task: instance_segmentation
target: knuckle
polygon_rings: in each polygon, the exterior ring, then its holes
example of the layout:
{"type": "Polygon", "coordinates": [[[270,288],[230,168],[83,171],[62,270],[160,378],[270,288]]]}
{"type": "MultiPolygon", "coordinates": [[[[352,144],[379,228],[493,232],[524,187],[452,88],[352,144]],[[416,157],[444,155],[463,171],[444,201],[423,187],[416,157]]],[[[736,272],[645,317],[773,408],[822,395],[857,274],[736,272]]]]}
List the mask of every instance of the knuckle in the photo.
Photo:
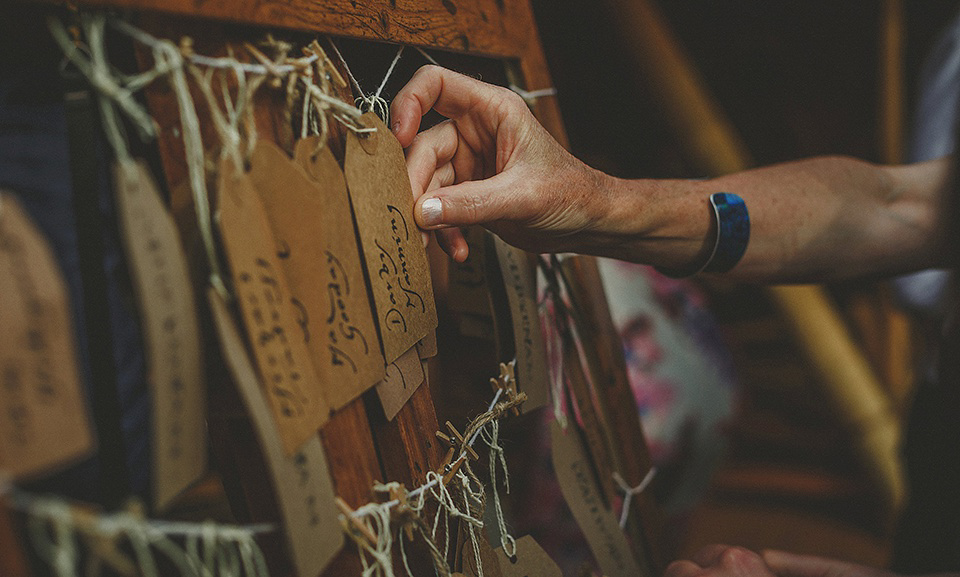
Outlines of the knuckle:
{"type": "Polygon", "coordinates": [[[757,564],[759,557],[751,551],[742,547],[734,546],[728,548],[721,554],[719,559],[720,565],[727,567],[734,567],[738,568],[751,567],[757,564]]]}
{"type": "Polygon", "coordinates": [[[432,64],[424,64],[414,73],[414,77],[420,76],[423,77],[439,76],[441,74],[442,68],[432,64]]]}
{"type": "Polygon", "coordinates": [[[503,87],[498,87],[499,96],[504,108],[511,111],[526,110],[527,107],[526,103],[520,95],[509,88],[503,87]]]}
{"type": "Polygon", "coordinates": [[[484,214],[485,204],[484,198],[477,195],[466,195],[460,198],[459,208],[463,219],[468,222],[480,222],[484,214]]]}

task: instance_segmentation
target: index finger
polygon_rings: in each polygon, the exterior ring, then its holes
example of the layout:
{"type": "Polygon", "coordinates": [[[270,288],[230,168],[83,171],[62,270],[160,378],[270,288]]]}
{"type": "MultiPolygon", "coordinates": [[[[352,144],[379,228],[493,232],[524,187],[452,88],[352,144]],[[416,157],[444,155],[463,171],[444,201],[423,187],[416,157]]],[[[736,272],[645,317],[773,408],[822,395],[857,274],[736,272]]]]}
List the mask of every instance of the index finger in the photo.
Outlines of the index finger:
{"type": "Polygon", "coordinates": [[[469,111],[490,101],[499,88],[447,69],[433,65],[425,65],[418,70],[407,84],[396,95],[391,105],[392,130],[403,147],[409,146],[418,132],[422,116],[432,109],[448,118],[456,119],[469,111]]]}

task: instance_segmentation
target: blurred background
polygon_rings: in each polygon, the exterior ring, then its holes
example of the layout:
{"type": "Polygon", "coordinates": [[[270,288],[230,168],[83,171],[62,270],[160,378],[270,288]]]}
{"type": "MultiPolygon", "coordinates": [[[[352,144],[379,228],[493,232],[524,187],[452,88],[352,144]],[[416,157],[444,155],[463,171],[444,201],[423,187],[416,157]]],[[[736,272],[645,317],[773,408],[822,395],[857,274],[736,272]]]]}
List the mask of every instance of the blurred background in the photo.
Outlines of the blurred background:
{"type": "MultiPolygon", "coordinates": [[[[838,2],[819,0],[799,2],[661,0],[651,2],[711,97],[755,165],[826,154],[849,155],[875,162],[896,162],[905,157],[922,63],[941,31],[957,15],[957,2],[838,2]]],[[[710,474],[704,499],[681,515],[680,548],[688,553],[707,543],[722,542],[755,548],[776,547],[834,556],[880,566],[890,561],[895,520],[881,511],[889,508],[851,452],[851,426],[823,394],[819,376],[763,289],[707,281],[688,289],[703,296],[734,366],[736,392],[729,419],[723,424],[726,452],[710,474]]],[[[622,177],[700,178],[711,174],[664,113],[671,105],[641,63],[634,35],[650,33],[632,26],[628,13],[638,9],[627,2],[532,1],[573,152],[592,166],[622,177]]],[[[895,294],[888,283],[867,279],[828,287],[828,295],[888,396],[892,411],[904,426],[927,356],[932,321],[911,317],[896,306],[895,294]]]]}

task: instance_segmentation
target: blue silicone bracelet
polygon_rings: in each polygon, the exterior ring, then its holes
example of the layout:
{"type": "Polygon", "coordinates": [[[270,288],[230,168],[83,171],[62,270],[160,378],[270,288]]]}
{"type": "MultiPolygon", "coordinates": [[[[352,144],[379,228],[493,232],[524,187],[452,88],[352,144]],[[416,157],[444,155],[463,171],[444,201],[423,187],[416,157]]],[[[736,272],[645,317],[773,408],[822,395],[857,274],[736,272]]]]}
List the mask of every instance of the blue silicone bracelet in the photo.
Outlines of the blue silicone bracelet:
{"type": "Polygon", "coordinates": [[[660,272],[675,279],[694,275],[703,272],[716,272],[721,273],[729,271],[740,261],[746,250],[750,234],[750,222],[747,207],[742,198],[735,194],[721,192],[710,195],[709,199],[716,220],[717,230],[712,251],[703,264],[691,270],[684,270],[655,267],[660,272]]]}
{"type": "Polygon", "coordinates": [[[718,234],[714,253],[703,268],[704,272],[726,272],[735,267],[745,253],[750,238],[750,220],[746,205],[742,198],[735,194],[722,192],[711,195],[710,200],[716,214],[718,234]]]}

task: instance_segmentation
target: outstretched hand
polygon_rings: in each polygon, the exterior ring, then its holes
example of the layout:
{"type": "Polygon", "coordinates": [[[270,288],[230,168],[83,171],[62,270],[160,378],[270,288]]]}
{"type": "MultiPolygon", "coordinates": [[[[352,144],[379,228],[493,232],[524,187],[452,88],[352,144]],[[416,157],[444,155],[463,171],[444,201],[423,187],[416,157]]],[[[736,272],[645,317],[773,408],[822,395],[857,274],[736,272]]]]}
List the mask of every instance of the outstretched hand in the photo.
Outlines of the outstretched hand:
{"type": "Polygon", "coordinates": [[[681,560],[675,561],[668,566],[664,573],[664,577],[777,577],[761,556],[745,548],[722,545],[710,545],[700,550],[688,560],[681,560]]]}
{"type": "Polygon", "coordinates": [[[536,120],[520,96],[507,89],[494,86],[436,66],[423,66],[394,98],[391,109],[392,129],[406,152],[407,165],[416,202],[415,217],[421,229],[437,231],[439,243],[451,257],[461,262],[467,258],[468,247],[457,226],[482,224],[512,245],[534,252],[570,250],[573,235],[586,231],[594,221],[605,175],[586,166],[563,149],[536,120]],[[417,135],[422,116],[432,109],[446,117],[445,121],[417,135]]]}
{"type": "Polygon", "coordinates": [[[763,551],[761,555],[744,548],[721,545],[710,545],[700,550],[688,560],[675,561],[667,567],[663,577],[898,577],[893,573],[875,568],[822,557],[796,554],[772,550],[763,551]]]}

